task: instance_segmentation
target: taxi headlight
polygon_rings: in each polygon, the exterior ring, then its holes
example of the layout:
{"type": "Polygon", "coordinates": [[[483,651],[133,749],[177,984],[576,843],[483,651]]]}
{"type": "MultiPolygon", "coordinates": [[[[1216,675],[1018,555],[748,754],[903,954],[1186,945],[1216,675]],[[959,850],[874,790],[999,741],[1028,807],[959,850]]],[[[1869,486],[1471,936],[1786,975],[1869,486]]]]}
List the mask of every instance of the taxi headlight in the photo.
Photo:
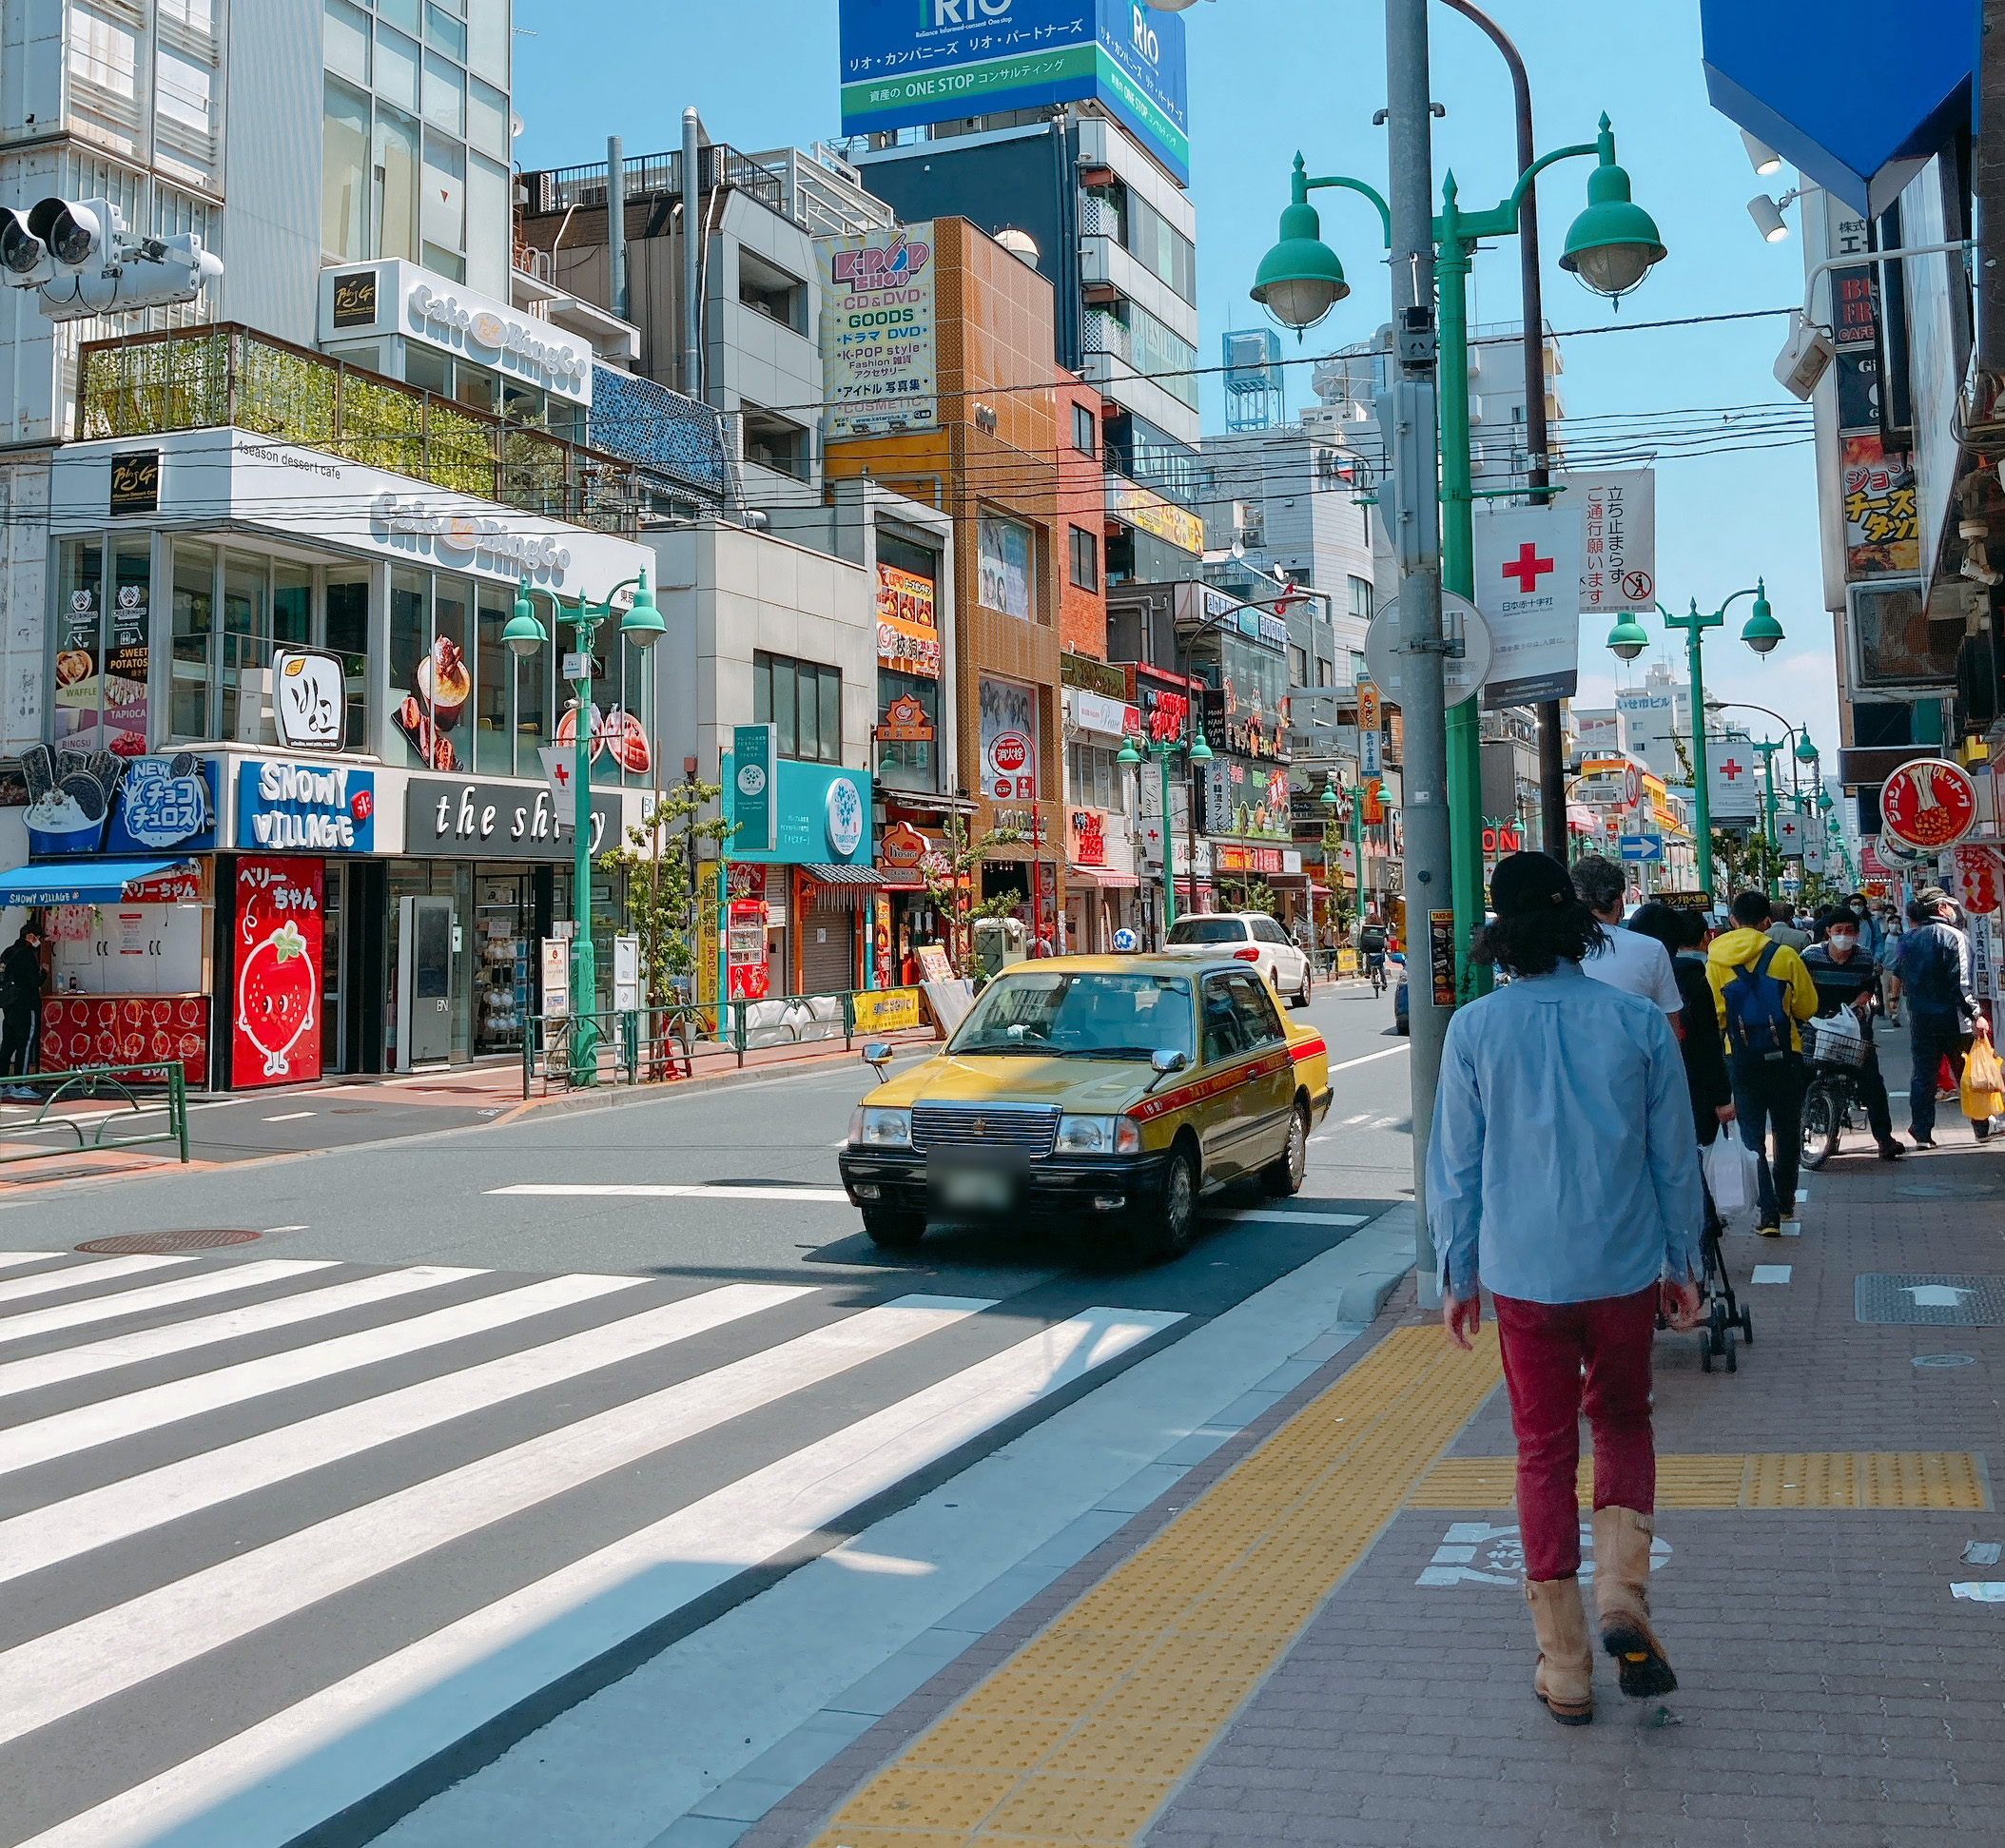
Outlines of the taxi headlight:
{"type": "Polygon", "coordinates": [[[875,1107],[859,1107],[852,1119],[849,1138],[851,1145],[869,1148],[910,1148],[910,1110],[875,1107]]]}
{"type": "Polygon", "coordinates": [[[1054,1153],[1074,1155],[1137,1154],[1140,1149],[1140,1126],[1128,1117],[1067,1115],[1061,1117],[1054,1153]]]}

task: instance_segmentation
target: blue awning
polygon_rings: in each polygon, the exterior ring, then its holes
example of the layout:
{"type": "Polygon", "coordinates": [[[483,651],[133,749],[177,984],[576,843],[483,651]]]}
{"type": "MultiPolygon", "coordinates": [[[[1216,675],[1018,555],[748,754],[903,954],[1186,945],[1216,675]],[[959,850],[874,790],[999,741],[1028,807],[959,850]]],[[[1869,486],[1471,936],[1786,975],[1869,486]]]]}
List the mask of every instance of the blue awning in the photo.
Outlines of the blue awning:
{"type": "Polygon", "coordinates": [[[0,875],[0,905],[34,907],[56,905],[117,903],[129,884],[190,865],[186,858],[156,858],[152,859],[88,859],[68,864],[44,864],[18,867],[0,875]]]}

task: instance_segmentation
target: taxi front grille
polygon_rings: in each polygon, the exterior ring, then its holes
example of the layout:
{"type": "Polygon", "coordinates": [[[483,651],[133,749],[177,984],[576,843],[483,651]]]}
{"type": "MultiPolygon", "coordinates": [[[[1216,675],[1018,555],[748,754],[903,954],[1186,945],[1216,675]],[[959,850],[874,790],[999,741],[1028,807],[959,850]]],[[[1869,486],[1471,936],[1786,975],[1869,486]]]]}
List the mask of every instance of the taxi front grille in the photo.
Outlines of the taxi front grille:
{"type": "Polygon", "coordinates": [[[918,1105],[913,1111],[911,1135],[915,1151],[922,1154],[936,1148],[1003,1148],[1040,1158],[1049,1155],[1054,1145],[1061,1113],[1057,1108],[1035,1106],[918,1105]]]}

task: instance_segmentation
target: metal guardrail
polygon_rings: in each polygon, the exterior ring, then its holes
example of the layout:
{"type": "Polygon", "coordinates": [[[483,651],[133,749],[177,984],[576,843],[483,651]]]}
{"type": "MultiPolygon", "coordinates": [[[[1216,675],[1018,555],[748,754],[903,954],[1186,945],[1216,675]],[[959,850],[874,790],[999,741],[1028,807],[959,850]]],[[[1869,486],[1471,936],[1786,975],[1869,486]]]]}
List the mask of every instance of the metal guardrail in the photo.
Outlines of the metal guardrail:
{"type": "MultiPolygon", "coordinates": [[[[0,1137],[34,1131],[49,1123],[65,1124],[75,1132],[78,1148],[99,1150],[129,1148],[162,1142],[177,1143],[182,1164],[189,1162],[185,1075],[179,1060],[163,1061],[31,1074],[7,1082],[40,1088],[44,1083],[51,1087],[35,1118],[27,1123],[6,1125],[0,1137]],[[165,1087],[167,1126],[162,1131],[107,1138],[106,1130],[122,1119],[156,1114],[163,1106],[141,1102],[132,1086],[163,1082],[165,1087]],[[108,1093],[123,1100],[127,1109],[115,1108],[93,1119],[49,1114],[66,1098],[96,1099],[108,1093]],[[96,1133],[87,1139],[85,1128],[94,1120],[96,1133]]],[[[0,1164],[41,1158],[63,1152],[58,1147],[0,1154],[0,1164]]]]}

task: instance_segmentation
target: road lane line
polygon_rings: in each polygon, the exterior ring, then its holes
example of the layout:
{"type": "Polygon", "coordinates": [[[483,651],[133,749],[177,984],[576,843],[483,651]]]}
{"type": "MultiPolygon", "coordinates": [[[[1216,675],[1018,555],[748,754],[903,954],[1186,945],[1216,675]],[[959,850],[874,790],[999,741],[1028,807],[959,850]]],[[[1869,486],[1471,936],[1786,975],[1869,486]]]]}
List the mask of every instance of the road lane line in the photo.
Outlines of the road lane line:
{"type": "Polygon", "coordinates": [[[57,1252],[0,1252],[0,1270],[18,1269],[33,1263],[49,1261],[65,1255],[57,1252]]]}
{"type": "Polygon", "coordinates": [[[1411,1050],[1409,1043],[1402,1044],[1328,1066],[1331,1073],[1347,1070],[1376,1060],[1405,1053],[1411,1050]]]}
{"type": "Polygon", "coordinates": [[[1356,1227],[1367,1223],[1367,1215],[1311,1212],[1294,1212],[1275,1207],[1219,1208],[1214,1216],[1238,1223],[1255,1222],[1274,1224],[1356,1227]]]}
{"type": "Polygon", "coordinates": [[[478,1269],[424,1266],[383,1273],[184,1322],[136,1332],[49,1353],[0,1363],[0,1398],[102,1371],[398,1298],[403,1295],[488,1274],[478,1269]]]}
{"type": "Polygon", "coordinates": [[[190,1263],[195,1258],[185,1255],[137,1255],[121,1257],[96,1258],[0,1285],[0,1302],[13,1301],[100,1282],[107,1282],[146,1271],[190,1263]]]}
{"type": "Polygon", "coordinates": [[[848,1196],[843,1188],[703,1184],[638,1184],[524,1183],[486,1191],[489,1196],[544,1196],[742,1199],[847,1203],[848,1196]]]}
{"type": "Polygon", "coordinates": [[[0,1475],[68,1455],[221,1408],[482,1333],[641,1284],[643,1277],[563,1275],[418,1316],[88,1404],[0,1432],[0,1475]]]}
{"type": "Polygon", "coordinates": [[[194,1824],[235,1848],[281,1848],[532,1695],[753,1566],[788,1551],[857,1507],[1184,1318],[1176,1313],[1091,1308],[744,1478],[384,1658],[142,1783],[41,1833],[20,1848],[145,1848],[194,1824]]]}
{"type": "Polygon", "coordinates": [[[448,1544],[900,1348],[994,1305],[987,1300],[913,1296],[874,1308],[677,1385],[539,1435],[285,1536],[0,1652],[0,1744],[15,1739],[215,1650],[448,1544]]]}
{"type": "Polygon", "coordinates": [[[280,1123],[311,1118],[319,1113],[312,1111],[297,1111],[264,1118],[261,1120],[267,1123],[280,1123]]]}
{"type": "Polygon", "coordinates": [[[570,1379],[638,1357],[813,1293],[811,1287],[743,1284],[727,1286],[335,1410],[0,1521],[0,1583],[405,1437],[570,1379]]]}
{"type": "Polygon", "coordinates": [[[0,1342],[21,1339],[59,1330],[146,1312],[208,1296],[301,1276],[332,1268],[339,1260],[270,1260],[227,1264],[195,1275],[0,1318],[0,1342]]]}

